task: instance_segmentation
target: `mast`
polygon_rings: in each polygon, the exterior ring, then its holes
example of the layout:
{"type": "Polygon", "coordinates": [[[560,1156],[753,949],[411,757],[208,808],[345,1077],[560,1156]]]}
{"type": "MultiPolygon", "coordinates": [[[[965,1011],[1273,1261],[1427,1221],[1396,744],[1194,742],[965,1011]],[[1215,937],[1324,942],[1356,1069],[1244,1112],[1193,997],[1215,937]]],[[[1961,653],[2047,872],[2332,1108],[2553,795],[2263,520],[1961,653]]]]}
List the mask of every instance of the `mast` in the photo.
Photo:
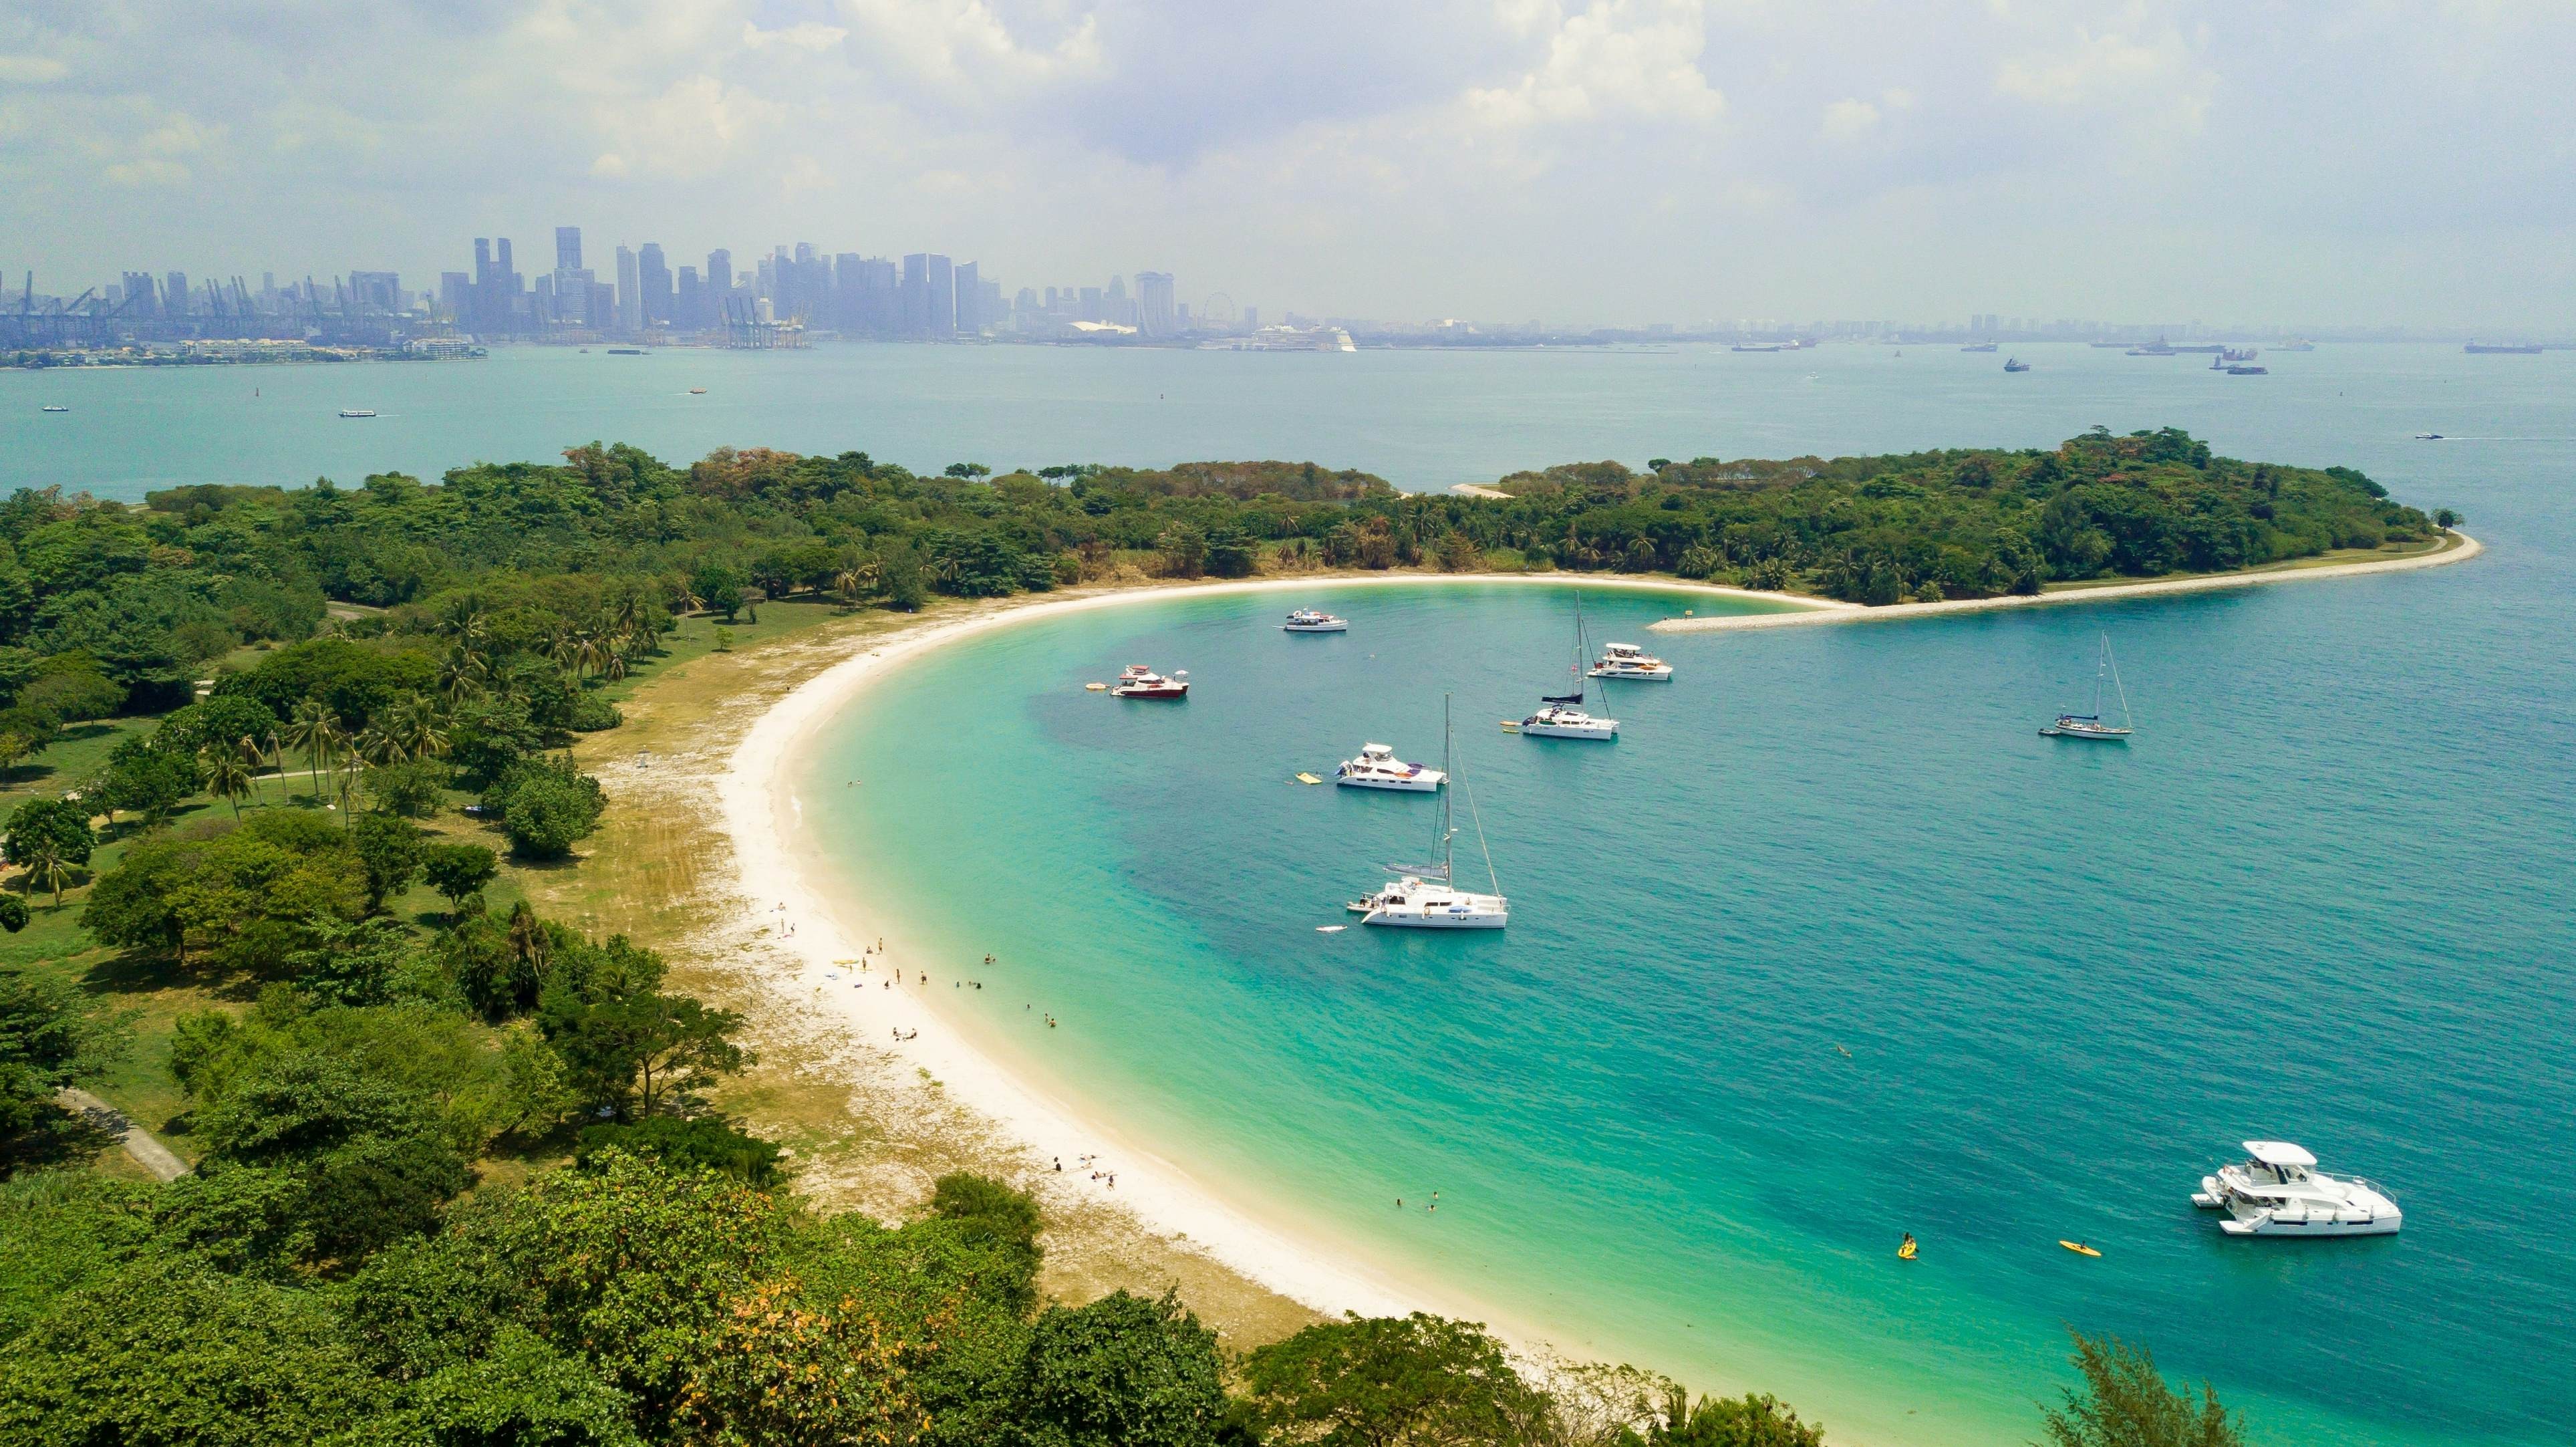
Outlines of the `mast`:
{"type": "Polygon", "coordinates": [[[1444,742],[1440,824],[1443,856],[1442,879],[1454,887],[1454,872],[1452,856],[1454,833],[1451,815],[1451,790],[1454,783],[1453,768],[1453,739],[1451,721],[1451,694],[1444,693],[1444,742]]]}

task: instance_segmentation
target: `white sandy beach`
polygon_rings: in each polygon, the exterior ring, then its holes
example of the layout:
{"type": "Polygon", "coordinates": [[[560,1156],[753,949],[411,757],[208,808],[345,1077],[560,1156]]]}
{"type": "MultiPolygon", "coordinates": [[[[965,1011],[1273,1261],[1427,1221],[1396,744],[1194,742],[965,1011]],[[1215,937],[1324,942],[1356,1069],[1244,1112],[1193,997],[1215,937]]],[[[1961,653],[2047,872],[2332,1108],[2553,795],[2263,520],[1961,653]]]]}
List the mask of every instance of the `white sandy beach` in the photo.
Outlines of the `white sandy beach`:
{"type": "Polygon", "coordinates": [[[2069,589],[2036,594],[1871,607],[1800,597],[1811,609],[1797,613],[1664,619],[1648,626],[1656,632],[1699,632],[1866,621],[1899,621],[1928,616],[2197,592],[2307,580],[2422,569],[2467,561],[2484,550],[2474,537],[2454,531],[2455,545],[2419,555],[2304,568],[2286,567],[2265,571],[2069,589]]]}

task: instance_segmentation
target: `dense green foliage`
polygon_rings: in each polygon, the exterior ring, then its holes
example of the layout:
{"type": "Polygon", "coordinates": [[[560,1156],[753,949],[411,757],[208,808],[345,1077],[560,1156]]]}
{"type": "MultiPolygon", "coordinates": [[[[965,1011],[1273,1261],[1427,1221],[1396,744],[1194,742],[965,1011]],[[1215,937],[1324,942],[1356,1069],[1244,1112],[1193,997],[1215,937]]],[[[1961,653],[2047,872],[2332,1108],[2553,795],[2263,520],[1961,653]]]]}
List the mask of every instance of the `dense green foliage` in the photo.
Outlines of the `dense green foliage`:
{"type": "Polygon", "coordinates": [[[2239,1421],[2220,1404],[2213,1390],[2205,1382],[2198,1397],[2170,1387],[2155,1366],[2152,1353],[2112,1338],[2070,1333],[2075,1347],[2070,1358],[2082,1377],[2081,1388],[2063,1388],[2061,1406],[2044,1410],[2044,1425],[2050,1447],[2243,1447],[2239,1421]]]}

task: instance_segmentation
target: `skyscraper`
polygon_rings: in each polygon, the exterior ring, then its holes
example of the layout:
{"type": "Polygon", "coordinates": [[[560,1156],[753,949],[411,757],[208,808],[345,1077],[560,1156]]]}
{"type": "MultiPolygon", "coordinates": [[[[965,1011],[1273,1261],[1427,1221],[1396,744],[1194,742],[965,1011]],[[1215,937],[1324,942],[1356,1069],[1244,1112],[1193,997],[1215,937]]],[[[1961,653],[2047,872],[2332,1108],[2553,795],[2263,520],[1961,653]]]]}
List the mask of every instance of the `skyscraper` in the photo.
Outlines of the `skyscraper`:
{"type": "Polygon", "coordinates": [[[674,326],[689,330],[703,329],[707,326],[704,290],[696,266],[683,265],[678,270],[673,316],[674,326]]]}
{"type": "Polygon", "coordinates": [[[639,304],[644,325],[671,322],[671,275],[659,243],[647,243],[639,250],[637,276],[640,287],[639,304]]]}
{"type": "Polygon", "coordinates": [[[616,248],[618,316],[620,330],[630,334],[643,330],[643,318],[636,252],[621,244],[616,248]]]}
{"type": "Polygon", "coordinates": [[[902,329],[905,334],[920,337],[946,337],[954,334],[957,319],[955,281],[949,256],[917,253],[904,257],[902,277],[902,329]]]}
{"type": "Polygon", "coordinates": [[[717,249],[709,253],[706,266],[706,286],[713,297],[721,299],[730,295],[734,285],[729,250],[717,249]]]}
{"type": "Polygon", "coordinates": [[[954,271],[956,300],[955,307],[955,328],[959,334],[970,336],[979,335],[987,323],[982,313],[983,291],[977,263],[969,262],[957,266],[954,271]]]}
{"type": "Polygon", "coordinates": [[[1169,337],[1177,333],[1174,299],[1174,278],[1170,273],[1141,272],[1136,274],[1136,296],[1139,332],[1146,337],[1169,337]]]}
{"type": "Polygon", "coordinates": [[[555,231],[557,257],[556,270],[560,272],[582,270],[580,228],[576,226],[558,226],[555,231]]]}
{"type": "Polygon", "coordinates": [[[121,293],[126,300],[123,308],[125,316],[134,319],[150,319],[158,314],[155,286],[149,272],[127,271],[122,274],[121,293]]]}
{"type": "Polygon", "coordinates": [[[189,279],[184,272],[172,271],[165,277],[163,302],[165,315],[176,318],[187,316],[191,310],[189,279]]]}

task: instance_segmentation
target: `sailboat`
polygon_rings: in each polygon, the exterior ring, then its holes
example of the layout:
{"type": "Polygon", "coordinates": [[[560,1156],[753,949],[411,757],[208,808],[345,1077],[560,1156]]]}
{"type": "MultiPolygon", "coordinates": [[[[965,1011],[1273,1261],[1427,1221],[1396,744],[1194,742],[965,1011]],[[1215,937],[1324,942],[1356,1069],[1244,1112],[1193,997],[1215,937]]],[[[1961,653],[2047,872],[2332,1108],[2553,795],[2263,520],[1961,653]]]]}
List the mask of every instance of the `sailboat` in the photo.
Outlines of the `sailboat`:
{"type": "Polygon", "coordinates": [[[2106,635],[2101,637],[2092,712],[2088,714],[2060,714],[2052,724],[2038,731],[2042,736],[2073,738],[2097,741],[2124,742],[2131,736],[2133,724],[2106,635]],[[2110,725],[2102,715],[2103,687],[2106,679],[2112,687],[2121,707],[2123,717],[2120,726],[2110,725]]]}
{"type": "MultiPolygon", "coordinates": [[[[1455,836],[1451,811],[1451,790],[1441,790],[1438,838],[1440,865],[1390,866],[1400,877],[1346,908],[1361,917],[1363,925],[1439,929],[1502,929],[1508,922],[1508,901],[1501,894],[1488,849],[1484,856],[1494,893],[1474,893],[1453,886],[1453,843],[1455,836]]],[[[1455,780],[1448,697],[1444,694],[1444,739],[1443,774],[1455,780]]],[[[1478,827],[1480,849],[1484,848],[1480,823],[1478,827]]]]}
{"type": "Polygon", "coordinates": [[[1584,637],[1578,592],[1575,598],[1575,642],[1572,691],[1565,695],[1542,695],[1542,707],[1512,728],[1525,735],[1606,741],[1615,740],[1618,720],[1594,717],[1578,707],[1585,700],[1585,679],[1590,661],[1584,637]]]}

